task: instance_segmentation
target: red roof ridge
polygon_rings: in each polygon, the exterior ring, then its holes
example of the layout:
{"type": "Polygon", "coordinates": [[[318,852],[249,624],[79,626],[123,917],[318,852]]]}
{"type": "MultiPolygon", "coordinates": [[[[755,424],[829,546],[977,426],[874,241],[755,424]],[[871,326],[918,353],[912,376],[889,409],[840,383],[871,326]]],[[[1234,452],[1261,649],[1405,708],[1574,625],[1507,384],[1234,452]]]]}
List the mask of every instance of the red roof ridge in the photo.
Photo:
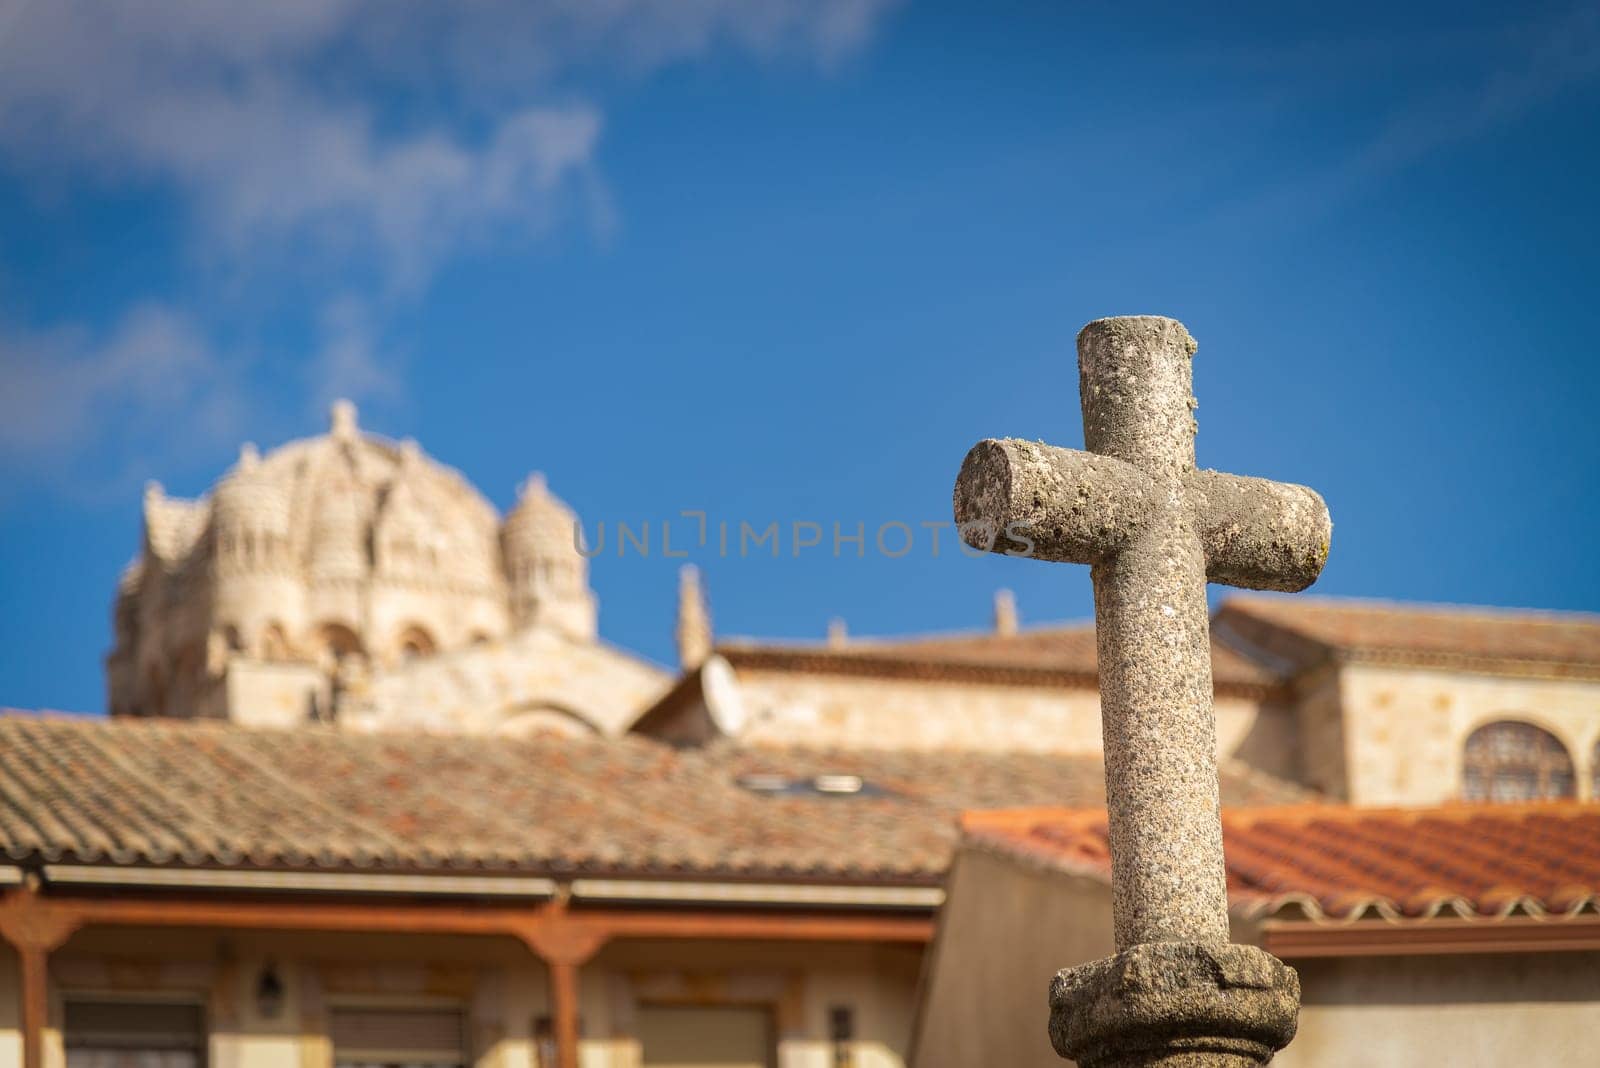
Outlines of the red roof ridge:
{"type": "Polygon", "coordinates": [[[1600,805],[1593,801],[1565,799],[1515,802],[1483,802],[1454,800],[1428,805],[1363,806],[1317,801],[1293,805],[1223,809],[1222,816],[1224,826],[1246,829],[1264,821],[1285,822],[1303,825],[1314,820],[1332,820],[1348,824],[1381,820],[1409,822],[1425,819],[1439,819],[1461,821],[1485,817],[1510,819],[1538,815],[1570,815],[1593,812],[1600,815],[1600,805]]]}
{"type": "MultiPolygon", "coordinates": [[[[1392,923],[1427,921],[1436,917],[1491,922],[1519,915],[1536,920],[1570,920],[1600,911],[1600,852],[1593,848],[1600,803],[1567,800],[1511,803],[1453,802],[1432,806],[1359,807],[1325,802],[1223,809],[1231,908],[1246,917],[1263,918],[1293,913],[1318,924],[1346,925],[1371,916],[1392,923]]],[[[1064,870],[1108,878],[1106,812],[1101,808],[1040,806],[965,813],[960,823],[970,843],[1064,870]]]]}

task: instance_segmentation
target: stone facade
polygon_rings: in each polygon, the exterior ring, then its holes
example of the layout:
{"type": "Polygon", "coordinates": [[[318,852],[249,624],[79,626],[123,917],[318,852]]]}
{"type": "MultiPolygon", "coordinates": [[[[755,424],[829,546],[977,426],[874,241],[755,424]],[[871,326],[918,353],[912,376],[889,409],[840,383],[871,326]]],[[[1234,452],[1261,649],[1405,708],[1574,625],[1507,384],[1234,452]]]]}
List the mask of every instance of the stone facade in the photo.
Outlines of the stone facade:
{"type": "Polygon", "coordinates": [[[237,463],[201,500],[178,500],[153,483],[144,496],[144,544],[119,584],[114,611],[115,645],[107,660],[108,704],[113,715],[212,717],[277,726],[322,719],[365,729],[401,726],[446,730],[520,729],[536,718],[581,730],[618,730],[666,680],[656,667],[597,642],[597,604],[587,578],[587,561],[575,545],[576,516],[534,475],[504,520],[461,474],[428,458],[413,441],[393,442],[359,431],[353,405],[338,403],[327,434],[290,443],[264,456],[246,444],[237,463]]]}
{"type": "MultiPolygon", "coordinates": [[[[1593,617],[1349,602],[1302,596],[1294,601],[1273,600],[1274,619],[1253,629],[1242,619],[1261,607],[1257,597],[1225,600],[1213,649],[1218,754],[1337,799],[1365,805],[1434,804],[1473,796],[1468,784],[1469,742],[1481,729],[1507,728],[1538,736],[1553,758],[1559,782],[1518,783],[1516,767],[1501,768],[1503,800],[1600,797],[1600,621],[1593,617]],[[1398,630],[1468,629],[1491,651],[1502,637],[1559,625],[1565,635],[1542,660],[1535,650],[1496,656],[1387,648],[1368,620],[1376,613],[1398,630]],[[1348,648],[1334,643],[1314,656],[1293,660],[1277,655],[1261,628],[1290,633],[1298,623],[1285,612],[1296,602],[1305,618],[1349,629],[1348,648]]],[[[703,604],[681,603],[678,618],[694,621],[694,652],[678,685],[642,716],[634,729],[678,745],[701,745],[724,736],[759,745],[829,745],[850,749],[1102,752],[1101,721],[1091,626],[1018,628],[1015,599],[1004,592],[997,600],[995,629],[990,633],[892,639],[851,639],[839,633],[809,645],[713,639],[703,604]]],[[[683,585],[683,599],[704,599],[698,580],[683,585]]]]}
{"type": "MultiPolygon", "coordinates": [[[[716,640],[700,575],[684,574],[674,631],[684,674],[675,690],[658,667],[596,639],[597,605],[574,536],[576,516],[535,475],[504,518],[462,475],[431,460],[412,442],[394,442],[360,431],[351,405],[339,403],[328,432],[261,455],[247,444],[234,468],[198,501],[170,498],[153,484],[144,498],[144,543],[116,591],[115,646],[107,659],[108,703],[114,715],[197,716],[283,727],[318,719],[361,730],[622,732],[632,727],[685,745],[730,735],[751,744],[933,750],[1101,752],[1101,725],[1091,628],[1022,626],[1015,596],[999,594],[991,633],[887,640],[851,638],[840,621],[816,647],[716,640]]],[[[1356,804],[1435,803],[1463,796],[1468,738],[1485,725],[1513,722],[1547,732],[1572,765],[1556,790],[1592,798],[1600,768],[1600,622],[1551,616],[1304,599],[1288,602],[1242,598],[1225,601],[1213,650],[1219,754],[1356,804]],[[1395,652],[1396,633],[1466,633],[1476,644],[1467,656],[1453,646],[1395,652]]]]}

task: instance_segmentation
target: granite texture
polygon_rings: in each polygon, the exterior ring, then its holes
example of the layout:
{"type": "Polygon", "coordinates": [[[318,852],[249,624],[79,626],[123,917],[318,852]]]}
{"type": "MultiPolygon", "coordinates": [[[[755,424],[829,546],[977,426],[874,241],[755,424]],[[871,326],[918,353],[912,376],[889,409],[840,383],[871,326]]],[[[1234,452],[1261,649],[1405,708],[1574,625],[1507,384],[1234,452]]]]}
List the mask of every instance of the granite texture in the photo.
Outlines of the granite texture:
{"type": "Polygon", "coordinates": [[[955,486],[954,515],[969,543],[1012,553],[1020,530],[1039,558],[1090,564],[1094,588],[1117,957],[1062,974],[1054,992],[1056,1046],[1088,1065],[1240,1065],[1264,1062],[1272,1053],[1271,1036],[1292,1037],[1298,992],[1292,973],[1264,953],[1230,945],[1219,801],[1206,582],[1210,580],[1258,588],[1299,590],[1313,582],[1327,557],[1332,525],[1320,496],[1306,488],[1196,469],[1192,360],[1197,345],[1181,323],[1156,316],[1092,321],[1077,337],[1085,452],[1014,440],[980,442],[967,456],[955,486]]]}
{"type": "Polygon", "coordinates": [[[1228,927],[1218,804],[1208,610],[1204,589],[1208,579],[1259,588],[1301,589],[1314,580],[1326,558],[1332,528],[1322,499],[1308,488],[1196,469],[1192,365],[1195,343],[1181,323],[1156,316],[1096,320],[1078,335],[1080,384],[1086,452],[1015,440],[979,442],[965,458],[954,495],[955,517],[969,543],[1015,553],[1015,535],[996,539],[994,531],[1025,532],[1036,558],[1091,564],[1096,598],[1096,627],[1113,863],[1116,937],[1119,948],[1155,941],[1227,941],[1228,927]]]}
{"type": "Polygon", "coordinates": [[[1112,957],[1060,972],[1051,985],[1050,1037],[1057,1052],[1086,1068],[1246,1068],[1267,1063],[1296,1033],[1300,981],[1295,971],[1258,947],[1241,945],[1169,942],[1137,945],[1112,957]]]}

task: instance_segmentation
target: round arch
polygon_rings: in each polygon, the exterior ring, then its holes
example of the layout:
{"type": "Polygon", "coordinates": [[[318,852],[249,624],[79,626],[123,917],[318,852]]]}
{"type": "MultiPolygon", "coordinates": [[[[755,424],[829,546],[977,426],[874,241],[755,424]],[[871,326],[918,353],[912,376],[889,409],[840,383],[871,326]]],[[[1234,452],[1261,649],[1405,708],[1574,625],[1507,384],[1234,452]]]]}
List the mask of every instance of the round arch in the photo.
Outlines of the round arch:
{"type": "Polygon", "coordinates": [[[354,628],[338,621],[325,621],[312,629],[312,646],[320,658],[333,662],[340,662],[351,657],[364,657],[366,652],[363,642],[354,628]]]}
{"type": "Polygon", "coordinates": [[[1468,801],[1511,802],[1573,798],[1576,792],[1576,778],[1573,760],[1567,748],[1553,732],[1523,718],[1506,717],[1484,723],[1472,731],[1463,743],[1461,796],[1468,801]]]}
{"type": "Polygon", "coordinates": [[[420,623],[411,622],[405,625],[399,630],[394,642],[394,657],[397,662],[405,662],[423,657],[432,656],[438,652],[438,644],[432,633],[420,623]]]}
{"type": "Polygon", "coordinates": [[[592,721],[572,709],[553,704],[538,704],[511,709],[497,727],[495,733],[502,736],[523,738],[544,735],[567,737],[594,737],[600,733],[592,721]]]}
{"type": "Polygon", "coordinates": [[[1600,800],[1600,738],[1597,738],[1593,744],[1590,755],[1591,788],[1589,798],[1593,800],[1600,800]]]}

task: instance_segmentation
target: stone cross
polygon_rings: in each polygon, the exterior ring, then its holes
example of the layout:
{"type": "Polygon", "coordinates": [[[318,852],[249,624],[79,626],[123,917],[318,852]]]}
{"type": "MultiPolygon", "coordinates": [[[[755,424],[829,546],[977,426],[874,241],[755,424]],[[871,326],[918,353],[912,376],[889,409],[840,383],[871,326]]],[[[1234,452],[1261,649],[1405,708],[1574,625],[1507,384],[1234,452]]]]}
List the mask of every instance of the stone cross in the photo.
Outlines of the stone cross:
{"type": "Polygon", "coordinates": [[[1299,983],[1293,970],[1255,947],[1230,944],[1219,803],[1206,582],[1294,592],[1312,584],[1327,558],[1332,524],[1321,496],[1306,487],[1196,469],[1192,365],[1196,344],[1182,324],[1164,317],[1125,317],[1093,321],[1077,337],[1085,452],[1014,439],[982,441],[967,454],[955,487],[955,518],[966,542],[980,548],[1039,558],[1092,566],[1112,867],[1116,956],[1060,973],[1052,987],[1051,1035],[1058,1051],[1089,1068],[1160,1065],[1237,1066],[1266,1063],[1295,1033],[1299,983]]]}

